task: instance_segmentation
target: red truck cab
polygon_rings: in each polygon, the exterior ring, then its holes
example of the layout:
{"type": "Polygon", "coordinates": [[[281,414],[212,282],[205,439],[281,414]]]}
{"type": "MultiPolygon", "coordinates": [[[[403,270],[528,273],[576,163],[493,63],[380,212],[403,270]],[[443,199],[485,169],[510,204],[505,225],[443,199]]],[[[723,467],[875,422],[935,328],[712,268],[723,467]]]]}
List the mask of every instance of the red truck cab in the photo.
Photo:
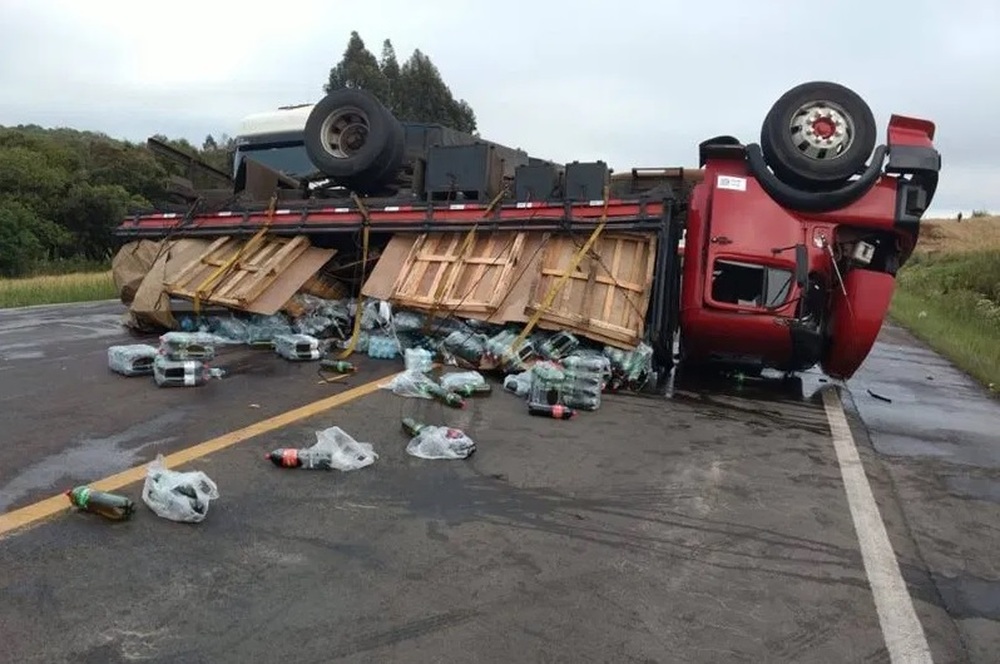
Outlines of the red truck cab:
{"type": "Polygon", "coordinates": [[[920,220],[935,194],[941,162],[933,143],[935,125],[929,121],[895,115],[889,121],[886,144],[875,147],[874,119],[867,105],[853,91],[836,84],[814,82],[793,88],[774,104],[764,123],[760,144],[743,145],[732,137],[722,136],[703,142],[699,151],[705,179],[693,189],[688,205],[679,317],[681,366],[725,366],[747,372],[769,368],[791,373],[818,365],[830,377],[850,379],[868,354],[886,316],[894,290],[896,270],[908,259],[918,238],[920,220]]]}

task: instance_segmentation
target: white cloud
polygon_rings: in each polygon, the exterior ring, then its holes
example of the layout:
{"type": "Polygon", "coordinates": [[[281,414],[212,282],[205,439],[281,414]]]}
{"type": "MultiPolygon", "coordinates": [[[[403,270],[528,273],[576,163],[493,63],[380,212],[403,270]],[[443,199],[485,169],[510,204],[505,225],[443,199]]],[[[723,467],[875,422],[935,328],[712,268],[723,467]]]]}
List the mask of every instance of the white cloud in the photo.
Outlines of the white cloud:
{"type": "Polygon", "coordinates": [[[383,39],[390,37],[401,60],[417,47],[432,57],[455,94],[473,104],[483,136],[559,161],[603,159],[619,170],[635,165],[695,165],[697,142],[724,132],[752,142],[770,105],[784,90],[803,80],[834,79],[855,88],[872,105],[882,133],[890,112],[919,115],[935,120],[945,166],[935,208],[948,211],[978,207],[1000,210],[1000,127],[993,118],[1000,95],[1000,8],[988,0],[885,2],[850,0],[816,5],[795,0],[690,2],[582,0],[573,3],[514,0],[499,4],[466,0],[382,1],[350,6],[317,0],[270,2],[176,1],[168,4],[113,0],[84,3],[61,0],[4,0],[0,37],[0,124],[34,123],[95,129],[136,141],[159,132],[200,142],[207,133],[231,133],[242,116],[281,105],[318,99],[329,68],[339,60],[351,29],[357,29],[377,56],[383,39]]]}

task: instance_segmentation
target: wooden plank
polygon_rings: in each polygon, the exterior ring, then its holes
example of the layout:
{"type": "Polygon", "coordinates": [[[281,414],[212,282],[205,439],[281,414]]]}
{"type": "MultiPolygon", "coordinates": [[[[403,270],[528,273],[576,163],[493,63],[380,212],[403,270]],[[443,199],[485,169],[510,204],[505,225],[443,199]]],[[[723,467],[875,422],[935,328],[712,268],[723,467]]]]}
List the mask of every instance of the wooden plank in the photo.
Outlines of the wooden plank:
{"type": "MultiPolygon", "coordinates": [[[[544,329],[564,329],[595,340],[626,348],[636,345],[642,338],[651,289],[655,257],[655,236],[630,233],[614,233],[600,237],[567,280],[549,310],[542,314],[538,324],[544,329]]],[[[560,236],[550,239],[531,297],[525,308],[525,314],[531,316],[537,311],[549,290],[558,279],[582,244],[570,237],[560,236]]]]}
{"type": "Polygon", "coordinates": [[[242,252],[238,260],[211,285],[200,299],[205,302],[258,313],[276,313],[302,284],[317,272],[325,263],[314,266],[322,257],[328,260],[335,252],[331,250],[312,252],[308,260],[299,265],[299,260],[311,247],[306,235],[293,238],[269,237],[264,236],[253,242],[231,238],[214,242],[195,260],[188,262],[182,279],[175,279],[165,288],[169,294],[195,300],[197,288],[222,265],[228,265],[233,258],[242,252]]]}
{"type": "Polygon", "coordinates": [[[257,298],[243,307],[244,311],[265,315],[271,315],[278,312],[310,278],[322,269],[337,252],[333,249],[324,249],[310,246],[294,260],[292,264],[282,271],[257,298]]]}
{"type": "Polygon", "coordinates": [[[361,289],[361,294],[365,297],[383,300],[388,300],[392,297],[398,281],[404,273],[404,269],[409,257],[421,235],[412,234],[396,233],[389,241],[361,289]]]}
{"type": "Polygon", "coordinates": [[[202,266],[205,257],[210,257],[231,240],[230,236],[224,236],[215,240],[206,248],[202,254],[188,262],[171,280],[171,286],[180,289],[184,289],[202,266]]]}
{"type": "Polygon", "coordinates": [[[213,297],[239,302],[244,300],[242,295],[245,283],[257,277],[242,268],[246,265],[253,265],[258,267],[266,264],[288,241],[284,238],[261,238],[258,242],[251,246],[252,240],[242,247],[236,247],[234,254],[242,250],[242,254],[236,262],[229,274],[224,277],[213,291],[213,297]]]}
{"type": "Polygon", "coordinates": [[[285,271],[303,253],[309,248],[311,242],[304,236],[297,236],[273,253],[265,263],[258,266],[259,270],[254,274],[244,271],[249,277],[238,294],[234,294],[235,298],[243,302],[247,303],[256,299],[266,290],[270,282],[285,271]]]}
{"type": "Polygon", "coordinates": [[[393,293],[389,299],[399,305],[420,309],[447,309],[455,315],[473,314],[480,316],[494,311],[507,294],[514,269],[524,246],[524,233],[501,231],[478,236],[474,235],[464,255],[461,254],[461,246],[467,236],[467,232],[446,232],[422,235],[414,242],[395,279],[393,293]]]}

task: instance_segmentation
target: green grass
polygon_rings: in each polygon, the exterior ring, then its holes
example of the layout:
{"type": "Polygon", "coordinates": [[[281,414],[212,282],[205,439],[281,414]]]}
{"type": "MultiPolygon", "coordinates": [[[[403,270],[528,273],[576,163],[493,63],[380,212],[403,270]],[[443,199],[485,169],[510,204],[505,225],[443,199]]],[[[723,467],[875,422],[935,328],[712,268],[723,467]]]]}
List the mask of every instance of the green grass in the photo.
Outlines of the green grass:
{"type": "Polygon", "coordinates": [[[0,279],[0,308],[4,308],[48,304],[82,302],[117,298],[118,294],[110,270],[99,272],[77,272],[73,273],[30,277],[18,279],[0,279]]]}
{"type": "Polygon", "coordinates": [[[1000,392],[1000,249],[949,252],[946,247],[929,254],[915,254],[898,275],[898,287],[890,309],[890,317],[950,360],[961,369],[995,392],[1000,392]]]}

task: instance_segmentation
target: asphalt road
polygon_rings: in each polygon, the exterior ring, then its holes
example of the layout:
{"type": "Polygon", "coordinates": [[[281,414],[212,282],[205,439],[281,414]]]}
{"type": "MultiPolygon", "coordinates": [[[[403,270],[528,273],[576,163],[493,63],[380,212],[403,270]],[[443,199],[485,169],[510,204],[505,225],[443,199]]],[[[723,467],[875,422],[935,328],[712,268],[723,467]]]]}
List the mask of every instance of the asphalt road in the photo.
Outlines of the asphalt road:
{"type": "MultiPolygon", "coordinates": [[[[118,524],[70,511],[0,538],[0,662],[439,662],[890,662],[820,390],[830,388],[808,374],[799,385],[678,385],[670,398],[607,396],[600,410],[567,422],[528,417],[523,402],[499,390],[459,411],[381,391],[190,462],[184,468],[208,472],[222,493],[201,525],[178,524],[158,518],[141,503],[133,521],[118,524]],[[261,458],[270,448],[311,445],[316,430],[335,425],[374,445],[380,457],[369,467],[347,473],[280,470],[261,458]],[[461,427],[478,442],[477,453],[466,461],[426,461],[407,456],[399,421],[404,416],[461,427]]],[[[116,377],[106,367],[106,346],[133,340],[116,325],[121,307],[103,304],[0,312],[0,513],[21,508],[73,486],[114,473],[402,369],[397,362],[365,360],[349,384],[318,385],[314,365],[285,362],[267,352],[227,348],[218,362],[230,375],[198,389],[157,389],[150,379],[116,377]]],[[[1000,590],[996,565],[1000,520],[1000,409],[958,373],[897,329],[887,328],[868,364],[843,396],[854,439],[934,662],[993,662],[1000,642],[1000,590]]],[[[120,490],[139,502],[141,483],[120,490]]]]}

